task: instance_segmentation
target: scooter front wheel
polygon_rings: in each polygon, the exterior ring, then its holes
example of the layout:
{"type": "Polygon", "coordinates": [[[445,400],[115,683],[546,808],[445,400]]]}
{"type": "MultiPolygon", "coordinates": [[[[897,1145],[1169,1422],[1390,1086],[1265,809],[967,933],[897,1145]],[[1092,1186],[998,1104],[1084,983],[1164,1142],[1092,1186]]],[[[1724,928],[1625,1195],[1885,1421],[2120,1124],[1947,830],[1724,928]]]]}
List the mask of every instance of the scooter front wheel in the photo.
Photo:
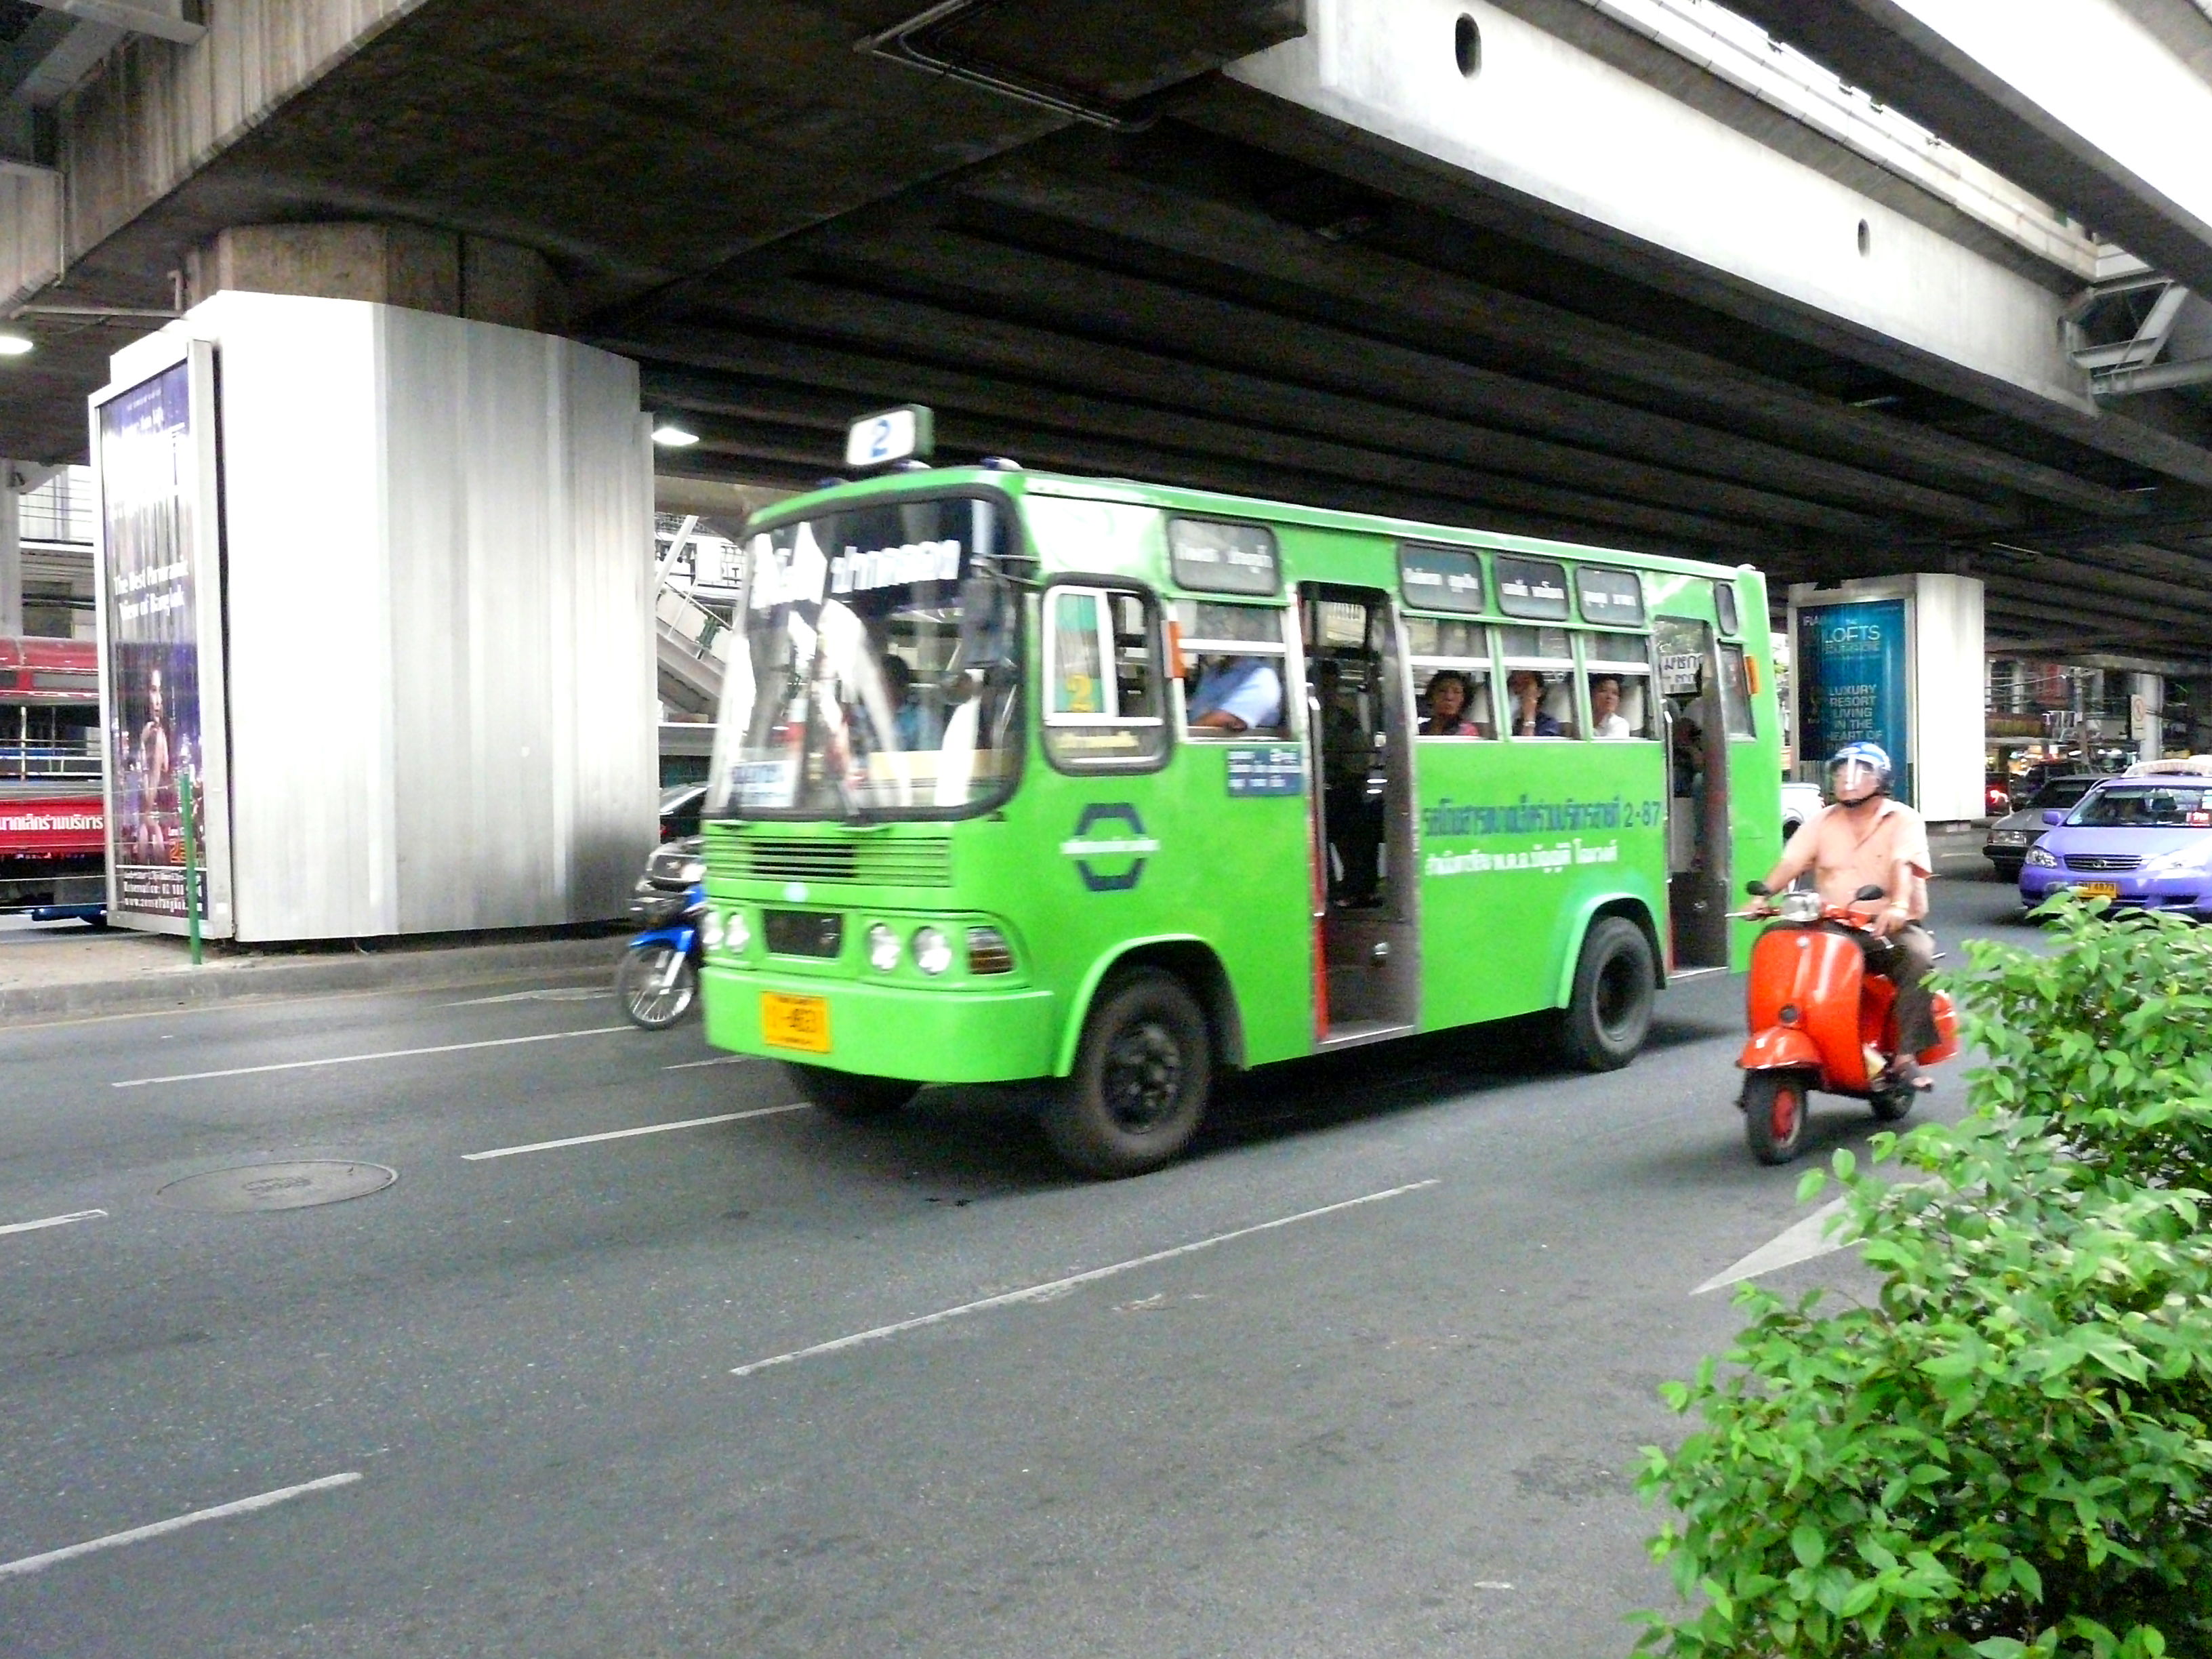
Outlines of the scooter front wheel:
{"type": "Polygon", "coordinates": [[[698,984],[696,969],[687,957],[667,942],[656,942],[626,952],[617,975],[616,991],[623,1012],[631,1022],[646,1030],[664,1030],[683,1018],[696,1000],[698,984]]]}
{"type": "Polygon", "coordinates": [[[1778,1165],[1790,1162],[1802,1148],[1811,1088],[1810,1079],[1802,1071],[1757,1071],[1746,1074],[1741,1099],[1747,1141],[1754,1157],[1763,1164],[1778,1165]]]}

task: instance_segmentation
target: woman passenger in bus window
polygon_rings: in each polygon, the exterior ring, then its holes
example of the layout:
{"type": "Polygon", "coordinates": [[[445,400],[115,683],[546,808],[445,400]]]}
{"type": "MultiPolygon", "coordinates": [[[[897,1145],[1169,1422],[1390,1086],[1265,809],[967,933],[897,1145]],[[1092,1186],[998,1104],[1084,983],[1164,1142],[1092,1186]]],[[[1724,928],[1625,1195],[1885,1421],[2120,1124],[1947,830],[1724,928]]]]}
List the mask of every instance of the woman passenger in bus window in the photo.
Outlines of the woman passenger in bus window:
{"type": "Polygon", "coordinates": [[[1590,678],[1589,690],[1593,738],[1599,740],[1626,740],[1633,736],[1626,716],[1620,712],[1623,684],[1618,675],[1601,673],[1590,678]]]}
{"type": "Polygon", "coordinates": [[[1465,676],[1454,670],[1443,670],[1431,678],[1426,691],[1430,713],[1420,726],[1420,735],[1446,737],[1480,737],[1485,734],[1478,722],[1468,716],[1469,686],[1465,676]]]}

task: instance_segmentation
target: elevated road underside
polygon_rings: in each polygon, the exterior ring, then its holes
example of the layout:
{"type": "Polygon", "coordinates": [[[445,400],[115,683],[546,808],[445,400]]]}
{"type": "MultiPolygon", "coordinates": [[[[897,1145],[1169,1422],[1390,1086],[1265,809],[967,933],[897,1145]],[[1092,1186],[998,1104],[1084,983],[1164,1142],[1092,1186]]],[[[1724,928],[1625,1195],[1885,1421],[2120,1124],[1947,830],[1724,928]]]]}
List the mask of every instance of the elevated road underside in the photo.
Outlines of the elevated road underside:
{"type": "Polygon", "coordinates": [[[225,132],[212,120],[191,164],[161,151],[137,106],[231,42],[137,41],[60,111],[71,205],[66,276],[23,288],[47,383],[0,380],[0,453],[60,459],[82,447],[82,398],[127,329],[60,308],[166,308],[224,228],[271,220],[397,220],[535,251],[556,281],[538,321],[639,358],[650,402],[702,434],[677,465],[706,477],[801,485],[835,471],[845,422],[869,405],[918,399],[938,408],[939,449],[1757,563],[1784,581],[1936,569],[1983,579],[1992,646],[2212,652],[2212,409],[2191,392],[2100,407],[2060,347],[2059,320],[2094,275],[2096,243],[2061,213],[2031,204],[2008,223],[1684,53],[1608,0],[1448,5],[1387,0],[1118,7],[1113,29],[1072,0],[950,14],[907,42],[934,70],[889,60],[907,4],[538,8],[479,0],[374,9],[377,31],[292,66],[295,86],[225,132]],[[1561,111],[1613,139],[1583,149],[1561,111]]]}

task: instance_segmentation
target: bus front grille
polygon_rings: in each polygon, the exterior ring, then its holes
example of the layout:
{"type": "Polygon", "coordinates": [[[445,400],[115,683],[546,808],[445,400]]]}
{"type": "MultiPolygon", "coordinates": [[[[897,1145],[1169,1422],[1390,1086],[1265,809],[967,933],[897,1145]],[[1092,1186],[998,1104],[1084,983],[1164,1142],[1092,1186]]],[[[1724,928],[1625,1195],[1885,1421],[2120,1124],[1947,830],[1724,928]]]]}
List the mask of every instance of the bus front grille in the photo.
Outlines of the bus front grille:
{"type": "Polygon", "coordinates": [[[729,844],[709,838],[709,874],[724,878],[781,881],[848,883],[877,885],[943,887],[951,885],[950,840],[940,838],[872,839],[856,842],[830,840],[744,838],[729,844]]]}

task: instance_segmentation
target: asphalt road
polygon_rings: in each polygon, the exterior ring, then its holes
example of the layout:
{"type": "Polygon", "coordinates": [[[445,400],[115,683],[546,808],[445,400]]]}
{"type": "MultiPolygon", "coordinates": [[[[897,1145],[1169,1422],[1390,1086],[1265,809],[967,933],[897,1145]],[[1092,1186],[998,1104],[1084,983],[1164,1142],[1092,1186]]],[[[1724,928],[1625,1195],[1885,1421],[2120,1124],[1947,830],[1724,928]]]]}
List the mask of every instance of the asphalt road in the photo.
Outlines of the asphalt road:
{"type": "MultiPolygon", "coordinates": [[[[856,1129],[797,1109],[774,1065],[712,1062],[693,1025],[656,1036],[629,1030],[594,988],[351,996],[0,1033],[0,1644],[6,1655],[805,1655],[1480,1656],[1572,1659],[1628,1651],[1627,1611],[1668,1599],[1627,1473],[1638,1444],[1680,1434],[1655,1390],[1725,1344],[1737,1321],[1725,1297],[1692,1290],[1799,1219],[1797,1170],[1754,1167],[1731,1104],[1741,981],[1711,980],[1669,991],[1650,1051],[1603,1078],[1562,1073],[1510,1030],[1273,1069],[1243,1081],[1195,1157],[1141,1181],[1085,1185],[1063,1176],[1014,1097],[933,1091],[889,1127],[856,1129]],[[240,1166],[320,1158],[395,1169],[385,1191],[276,1213],[204,1213],[159,1194],[171,1182],[240,1166]],[[306,1486],[268,1506],[116,1541],[117,1534],[306,1486]],[[506,1149],[750,1111],[764,1115],[530,1151],[506,1149]]],[[[2027,939],[2007,888],[1939,883],[1939,929],[2027,939]]],[[[1826,1100],[1814,1124],[1814,1157],[1871,1133],[1863,1107],[1826,1100]]],[[[1843,1281],[1855,1268],[1834,1255],[1773,1274],[1778,1287],[1843,1281]]],[[[1954,1066],[1923,1112],[1960,1109],[1954,1066]]]]}

